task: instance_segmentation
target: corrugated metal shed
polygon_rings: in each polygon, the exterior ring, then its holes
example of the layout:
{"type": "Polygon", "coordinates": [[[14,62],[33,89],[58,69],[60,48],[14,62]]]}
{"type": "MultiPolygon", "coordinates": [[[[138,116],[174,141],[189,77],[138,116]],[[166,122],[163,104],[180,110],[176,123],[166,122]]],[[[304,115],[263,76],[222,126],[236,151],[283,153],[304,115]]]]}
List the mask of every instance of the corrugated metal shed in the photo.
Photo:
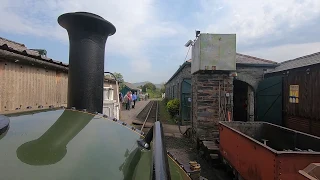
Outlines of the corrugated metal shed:
{"type": "Polygon", "coordinates": [[[280,65],[276,67],[273,71],[272,71],[268,73],[273,73],[282,71],[292,69],[308,66],[320,63],[320,52],[316,52],[318,53],[315,53],[308,55],[297,58],[280,63],[280,65]]]}
{"type": "Polygon", "coordinates": [[[29,49],[23,44],[8,40],[0,37],[0,72],[1,76],[0,85],[0,113],[9,113],[16,111],[34,110],[51,107],[65,106],[67,102],[68,69],[68,65],[58,61],[55,61],[42,55],[37,51],[29,49]]]}
{"type": "MultiPolygon", "coordinates": [[[[50,63],[62,66],[63,67],[68,67],[68,64],[57,61],[42,55],[37,51],[29,49],[23,44],[12,41],[4,38],[0,37],[0,49],[3,50],[8,51],[12,53],[21,55],[44,61],[50,63]]],[[[2,51],[1,53],[3,53],[2,51]]]]}

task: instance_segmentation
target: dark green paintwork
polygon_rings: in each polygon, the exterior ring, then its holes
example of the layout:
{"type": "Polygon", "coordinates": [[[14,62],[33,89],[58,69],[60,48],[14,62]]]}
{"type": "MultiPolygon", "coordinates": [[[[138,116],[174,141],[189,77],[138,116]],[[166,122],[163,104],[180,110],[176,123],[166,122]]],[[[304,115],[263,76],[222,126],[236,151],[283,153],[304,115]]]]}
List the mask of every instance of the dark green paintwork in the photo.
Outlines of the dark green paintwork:
{"type": "Polygon", "coordinates": [[[181,117],[183,121],[190,121],[191,104],[192,103],[188,101],[188,98],[191,98],[191,79],[183,79],[183,80],[181,84],[181,117]]]}
{"type": "Polygon", "coordinates": [[[168,161],[170,170],[171,179],[174,180],[190,180],[190,177],[188,176],[187,175],[172,159],[168,157],[168,161]]]}
{"type": "MultiPolygon", "coordinates": [[[[86,113],[68,110],[58,110],[54,111],[42,112],[31,115],[14,116],[10,117],[11,122],[9,131],[5,135],[0,138],[0,167],[1,171],[0,175],[1,179],[11,180],[30,179],[34,180],[43,179],[102,179],[108,179],[112,180],[123,179],[130,179],[149,180],[151,176],[152,152],[144,150],[137,146],[136,141],[142,137],[137,133],[120,124],[104,118],[86,113]]],[[[177,174],[175,169],[180,167],[171,164],[172,178],[179,180],[181,175],[177,174]]],[[[183,170],[181,173],[186,176],[183,170]]]]}
{"type": "Polygon", "coordinates": [[[279,125],[283,125],[282,122],[282,77],[271,77],[265,79],[260,82],[258,86],[256,95],[257,97],[256,110],[257,108],[257,120],[271,123],[279,125]]]}

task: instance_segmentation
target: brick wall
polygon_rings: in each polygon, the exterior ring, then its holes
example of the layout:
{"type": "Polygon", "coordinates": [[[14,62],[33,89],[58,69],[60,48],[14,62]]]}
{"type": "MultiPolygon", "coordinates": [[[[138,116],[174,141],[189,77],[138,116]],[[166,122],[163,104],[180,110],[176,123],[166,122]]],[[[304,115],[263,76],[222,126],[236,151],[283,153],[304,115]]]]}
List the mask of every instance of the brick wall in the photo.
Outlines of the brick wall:
{"type": "Polygon", "coordinates": [[[181,85],[182,80],[185,78],[191,78],[191,63],[187,64],[182,68],[178,74],[168,82],[167,83],[165,86],[166,90],[165,93],[166,98],[167,98],[171,99],[176,98],[180,99],[181,85]]]}
{"type": "Polygon", "coordinates": [[[233,92],[233,77],[229,77],[229,73],[227,74],[196,74],[192,75],[192,112],[192,118],[193,124],[197,130],[197,136],[206,136],[206,138],[212,137],[211,132],[216,129],[219,120],[227,120],[227,111],[231,111],[231,118],[232,116],[232,106],[233,100],[232,96],[233,92]],[[229,93],[229,97],[226,97],[226,93],[229,93]]]}

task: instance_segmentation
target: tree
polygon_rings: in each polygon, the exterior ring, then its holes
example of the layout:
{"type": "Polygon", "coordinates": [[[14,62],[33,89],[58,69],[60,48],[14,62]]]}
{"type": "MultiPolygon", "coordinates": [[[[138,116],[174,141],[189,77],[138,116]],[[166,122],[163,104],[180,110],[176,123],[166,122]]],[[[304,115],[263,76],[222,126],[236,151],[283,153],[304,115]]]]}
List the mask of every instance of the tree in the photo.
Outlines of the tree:
{"type": "Polygon", "coordinates": [[[105,77],[114,78],[115,75],[117,82],[118,80],[119,86],[119,90],[121,90],[124,86],[124,80],[122,74],[117,72],[114,72],[113,75],[109,74],[106,74],[105,77]]]}
{"type": "Polygon", "coordinates": [[[149,82],[147,83],[146,84],[142,86],[142,91],[145,92],[148,90],[155,91],[156,90],[156,86],[152,83],[149,82]]]}
{"type": "Polygon", "coordinates": [[[161,93],[165,93],[165,83],[161,83],[160,91],[161,93]]]}
{"type": "Polygon", "coordinates": [[[123,83],[124,81],[123,77],[121,73],[113,72],[115,73],[113,73],[116,78],[117,79],[119,83],[123,83]]]}

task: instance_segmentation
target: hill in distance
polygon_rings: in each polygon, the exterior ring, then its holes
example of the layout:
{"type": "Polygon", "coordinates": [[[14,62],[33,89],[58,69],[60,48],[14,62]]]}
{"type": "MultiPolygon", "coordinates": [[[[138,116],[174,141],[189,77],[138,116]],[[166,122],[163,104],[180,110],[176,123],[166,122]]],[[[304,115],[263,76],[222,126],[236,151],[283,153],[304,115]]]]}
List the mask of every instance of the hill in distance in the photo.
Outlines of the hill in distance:
{"type": "MultiPolygon", "coordinates": [[[[132,83],[132,85],[134,85],[136,87],[142,86],[146,84],[146,83],[150,83],[147,81],[142,82],[132,83]]],[[[161,84],[154,84],[157,88],[161,88],[161,84]]]]}

